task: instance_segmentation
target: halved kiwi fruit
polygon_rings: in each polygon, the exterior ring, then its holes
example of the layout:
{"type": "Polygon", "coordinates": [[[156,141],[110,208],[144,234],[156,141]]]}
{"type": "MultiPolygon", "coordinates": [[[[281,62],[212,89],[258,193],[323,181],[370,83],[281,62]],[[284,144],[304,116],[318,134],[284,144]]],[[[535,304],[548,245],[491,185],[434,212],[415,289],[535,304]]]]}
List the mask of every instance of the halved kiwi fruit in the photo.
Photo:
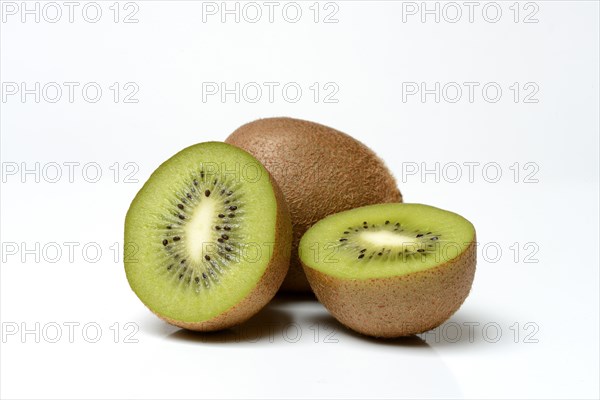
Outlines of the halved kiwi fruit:
{"type": "Polygon", "coordinates": [[[476,262],[475,229],[469,221],[454,213],[433,207],[419,204],[381,204],[358,208],[332,215],[318,222],[304,234],[300,242],[300,258],[311,286],[317,297],[337,320],[354,330],[374,337],[398,337],[424,332],[441,324],[459,308],[469,293],[473,280],[476,262]]]}
{"type": "Polygon", "coordinates": [[[310,290],[297,254],[297,247],[301,237],[314,223],[329,215],[342,211],[371,204],[401,202],[402,196],[391,173],[381,159],[371,150],[359,141],[344,133],[329,127],[309,121],[280,117],[263,119],[251,122],[240,127],[227,138],[226,142],[241,147],[257,158],[274,177],[280,186],[290,209],[293,227],[293,243],[291,263],[288,274],[282,286],[282,290],[301,292],[310,290]]]}
{"type": "Polygon", "coordinates": [[[205,331],[222,329],[241,323],[256,313],[274,296],[287,272],[291,248],[291,226],[289,212],[278,187],[264,167],[253,156],[238,148],[224,143],[208,142],[186,148],[162,164],[151,176],[134,199],[126,216],[125,231],[125,245],[129,252],[125,258],[125,270],[130,286],[144,304],[157,315],[172,324],[189,329],[205,331]]]}

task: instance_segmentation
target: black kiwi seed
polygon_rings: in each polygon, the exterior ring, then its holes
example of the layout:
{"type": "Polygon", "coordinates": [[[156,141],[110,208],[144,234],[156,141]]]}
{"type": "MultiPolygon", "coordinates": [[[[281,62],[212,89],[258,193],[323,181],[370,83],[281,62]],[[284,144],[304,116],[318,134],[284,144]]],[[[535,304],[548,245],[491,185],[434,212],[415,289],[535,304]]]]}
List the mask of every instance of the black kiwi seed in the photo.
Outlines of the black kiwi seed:
{"type": "Polygon", "coordinates": [[[180,274],[179,276],[179,280],[181,280],[183,278],[183,274],[180,274]]]}
{"type": "Polygon", "coordinates": [[[216,178],[213,182],[214,185],[217,185],[217,181],[218,182],[216,178]]]}
{"type": "Polygon", "coordinates": [[[207,255],[205,255],[205,259],[208,261],[210,261],[211,258],[207,255]]]}
{"type": "Polygon", "coordinates": [[[186,217],[181,214],[178,214],[179,219],[184,220],[185,218],[186,217]]]}
{"type": "Polygon", "coordinates": [[[205,190],[204,194],[205,194],[206,197],[209,197],[211,193],[210,190],[205,190]]]}
{"type": "Polygon", "coordinates": [[[182,210],[184,209],[184,205],[182,204],[178,204],[177,207],[182,210]]]}
{"type": "Polygon", "coordinates": [[[207,274],[203,272],[202,275],[203,279],[208,279],[208,278],[207,274]]]}
{"type": "Polygon", "coordinates": [[[217,230],[221,230],[221,227],[219,226],[215,226],[216,231],[217,230]]]}
{"type": "Polygon", "coordinates": [[[225,240],[228,240],[229,238],[229,236],[225,234],[224,233],[221,237],[225,240]]]}
{"type": "Polygon", "coordinates": [[[168,240],[164,239],[162,242],[162,243],[165,247],[168,243],[168,240]]]}
{"type": "Polygon", "coordinates": [[[422,234],[417,234],[416,237],[419,238],[425,236],[422,234]]]}
{"type": "Polygon", "coordinates": [[[358,257],[358,259],[362,259],[364,256],[364,254],[360,254],[358,257]]]}
{"type": "Polygon", "coordinates": [[[233,211],[237,210],[237,206],[231,206],[230,205],[229,210],[233,211]]]}
{"type": "Polygon", "coordinates": [[[224,243],[224,240],[222,238],[218,238],[217,241],[220,243],[224,243]]]}
{"type": "Polygon", "coordinates": [[[368,229],[368,226],[367,225],[363,225],[364,230],[365,229],[368,229]]]}
{"type": "Polygon", "coordinates": [[[428,232],[425,234],[429,235],[433,232],[428,232]]]}
{"type": "Polygon", "coordinates": [[[343,242],[348,240],[345,238],[340,238],[339,241],[342,242],[343,242]]]}
{"type": "Polygon", "coordinates": [[[379,256],[383,255],[383,253],[381,252],[379,252],[378,255],[379,256]]]}
{"type": "Polygon", "coordinates": [[[391,221],[385,221],[385,225],[388,225],[390,222],[391,221]]]}
{"type": "Polygon", "coordinates": [[[232,248],[228,246],[227,247],[226,245],[225,250],[229,252],[232,251],[232,248]]]}
{"type": "Polygon", "coordinates": [[[423,249],[417,249],[417,252],[422,253],[426,250],[423,249]]]}
{"type": "MultiPolygon", "coordinates": [[[[185,264],[186,260],[187,259],[182,259],[180,262],[180,264],[185,264]]],[[[186,267],[185,269],[187,269],[186,267]]]]}
{"type": "Polygon", "coordinates": [[[199,277],[195,277],[194,281],[197,283],[199,283],[200,280],[199,277]]]}
{"type": "Polygon", "coordinates": [[[205,175],[204,171],[201,171],[200,174],[203,179],[205,175]]]}
{"type": "Polygon", "coordinates": [[[219,219],[220,218],[224,218],[226,216],[223,214],[218,214],[219,219]]]}
{"type": "Polygon", "coordinates": [[[173,266],[172,264],[168,266],[167,269],[167,270],[171,270],[173,266]]]}
{"type": "Polygon", "coordinates": [[[367,222],[365,221],[364,220],[363,225],[367,225],[367,222]]]}
{"type": "Polygon", "coordinates": [[[179,241],[180,239],[180,237],[178,236],[174,236],[173,239],[173,241],[179,241]]]}
{"type": "Polygon", "coordinates": [[[349,232],[348,231],[344,231],[343,234],[349,234],[349,232]]]}
{"type": "Polygon", "coordinates": [[[400,223],[397,223],[393,226],[399,227],[400,225],[400,223]]]}
{"type": "Polygon", "coordinates": [[[233,192],[232,191],[228,191],[227,196],[229,196],[233,194],[233,192]]]}
{"type": "Polygon", "coordinates": [[[365,249],[367,248],[363,249],[359,252],[361,253],[365,253],[367,249],[365,249]]]}
{"type": "Polygon", "coordinates": [[[235,214],[231,213],[227,216],[230,218],[234,218],[235,216],[235,214]]]}
{"type": "Polygon", "coordinates": [[[226,225],[223,229],[226,231],[230,231],[231,229],[231,227],[227,226],[226,225]]]}
{"type": "Polygon", "coordinates": [[[192,199],[192,195],[189,193],[187,193],[186,196],[188,199],[192,199]]]}
{"type": "Polygon", "coordinates": [[[227,200],[223,203],[228,204],[230,203],[230,200],[227,200]]]}
{"type": "Polygon", "coordinates": [[[194,186],[197,186],[198,184],[198,182],[195,178],[193,181],[194,186]]]}
{"type": "Polygon", "coordinates": [[[221,190],[220,194],[223,195],[225,191],[224,189],[222,190],[221,190]]]}
{"type": "Polygon", "coordinates": [[[172,229],[172,227],[173,226],[169,225],[165,228],[170,229],[172,229]]]}
{"type": "Polygon", "coordinates": [[[439,239],[437,238],[439,237],[433,237],[429,240],[434,240],[434,241],[439,239]]]}

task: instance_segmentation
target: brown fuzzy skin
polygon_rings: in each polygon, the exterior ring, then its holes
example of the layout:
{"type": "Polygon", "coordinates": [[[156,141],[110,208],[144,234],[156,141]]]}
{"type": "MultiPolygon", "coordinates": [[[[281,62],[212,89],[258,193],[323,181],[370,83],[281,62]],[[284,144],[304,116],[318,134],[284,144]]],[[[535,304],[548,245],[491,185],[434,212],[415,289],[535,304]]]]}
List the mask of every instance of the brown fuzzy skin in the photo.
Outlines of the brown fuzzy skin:
{"type": "Polygon", "coordinates": [[[364,335],[386,338],[408,336],[427,331],[440,325],[456,312],[469,294],[474,277],[476,262],[476,245],[474,240],[458,257],[434,268],[402,276],[378,279],[358,280],[342,279],[330,276],[304,265],[304,269],[313,290],[319,300],[340,323],[364,335]]]}
{"type": "Polygon", "coordinates": [[[188,322],[176,320],[157,314],[160,318],[173,325],[183,328],[196,331],[215,331],[229,328],[244,322],[260,311],[274,296],[283,282],[288,269],[291,251],[292,228],[289,211],[282,192],[273,178],[269,177],[274,189],[277,205],[275,242],[271,259],[262,277],[255,287],[245,298],[225,312],[209,320],[200,322],[188,322]]]}
{"type": "Polygon", "coordinates": [[[371,150],[360,142],[341,132],[323,125],[307,121],[289,118],[269,118],[255,121],[242,126],[230,135],[225,142],[239,147],[247,151],[260,161],[280,185],[289,207],[293,226],[293,236],[291,265],[287,276],[282,286],[282,290],[299,292],[311,290],[301,266],[297,251],[300,237],[316,222],[331,214],[367,205],[385,203],[402,202],[402,197],[394,178],[381,159],[371,150]]]}

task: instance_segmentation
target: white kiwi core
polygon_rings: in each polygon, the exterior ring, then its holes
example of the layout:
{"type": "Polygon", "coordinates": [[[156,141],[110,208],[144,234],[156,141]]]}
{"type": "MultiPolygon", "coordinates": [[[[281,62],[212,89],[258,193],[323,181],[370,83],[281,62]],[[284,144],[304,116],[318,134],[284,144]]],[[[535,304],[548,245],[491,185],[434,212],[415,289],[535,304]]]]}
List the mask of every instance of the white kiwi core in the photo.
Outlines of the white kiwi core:
{"type": "Polygon", "coordinates": [[[213,219],[217,212],[218,202],[211,198],[206,198],[196,207],[190,220],[184,227],[185,237],[185,245],[189,256],[192,261],[200,263],[203,259],[206,246],[214,242],[212,228],[214,225],[213,219]]]}
{"type": "Polygon", "coordinates": [[[416,240],[415,236],[409,236],[401,233],[383,230],[378,231],[364,231],[359,234],[360,239],[376,248],[386,247],[387,248],[399,248],[412,247],[418,245],[421,241],[416,240]]]}

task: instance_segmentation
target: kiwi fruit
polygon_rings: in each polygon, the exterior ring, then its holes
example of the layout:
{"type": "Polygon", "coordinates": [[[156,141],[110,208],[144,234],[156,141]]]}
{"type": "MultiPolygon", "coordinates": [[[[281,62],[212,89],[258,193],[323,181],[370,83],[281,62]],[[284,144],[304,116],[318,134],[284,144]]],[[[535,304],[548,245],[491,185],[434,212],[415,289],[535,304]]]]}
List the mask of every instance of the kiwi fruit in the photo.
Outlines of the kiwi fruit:
{"type": "Polygon", "coordinates": [[[468,220],[452,212],[421,204],[382,204],[362,207],[329,216],[315,224],[302,237],[299,248],[302,265],[313,290],[319,300],[339,322],[360,333],[371,336],[388,338],[412,335],[433,329],[449,318],[461,305],[469,293],[475,273],[476,249],[475,229],[468,220]]]}
{"type": "Polygon", "coordinates": [[[241,147],[257,158],[273,176],[281,188],[290,210],[293,227],[292,257],[288,274],[282,286],[282,290],[299,292],[311,290],[302,269],[297,252],[299,240],[309,227],[328,215],[366,205],[382,203],[402,202],[402,197],[394,178],[380,158],[365,145],[344,133],[317,123],[291,118],[269,118],[255,121],[242,126],[235,131],[227,138],[225,142],[241,147]]]}
{"type": "Polygon", "coordinates": [[[291,225],[289,213],[281,191],[266,169],[250,154],[229,144],[214,142],[195,144],[181,151],[165,162],[151,175],[134,199],[127,213],[125,224],[125,270],[130,286],[138,297],[152,312],[173,325],[192,330],[209,331],[227,328],[243,322],[259,311],[276,293],[287,272],[291,249],[291,225]]]}

